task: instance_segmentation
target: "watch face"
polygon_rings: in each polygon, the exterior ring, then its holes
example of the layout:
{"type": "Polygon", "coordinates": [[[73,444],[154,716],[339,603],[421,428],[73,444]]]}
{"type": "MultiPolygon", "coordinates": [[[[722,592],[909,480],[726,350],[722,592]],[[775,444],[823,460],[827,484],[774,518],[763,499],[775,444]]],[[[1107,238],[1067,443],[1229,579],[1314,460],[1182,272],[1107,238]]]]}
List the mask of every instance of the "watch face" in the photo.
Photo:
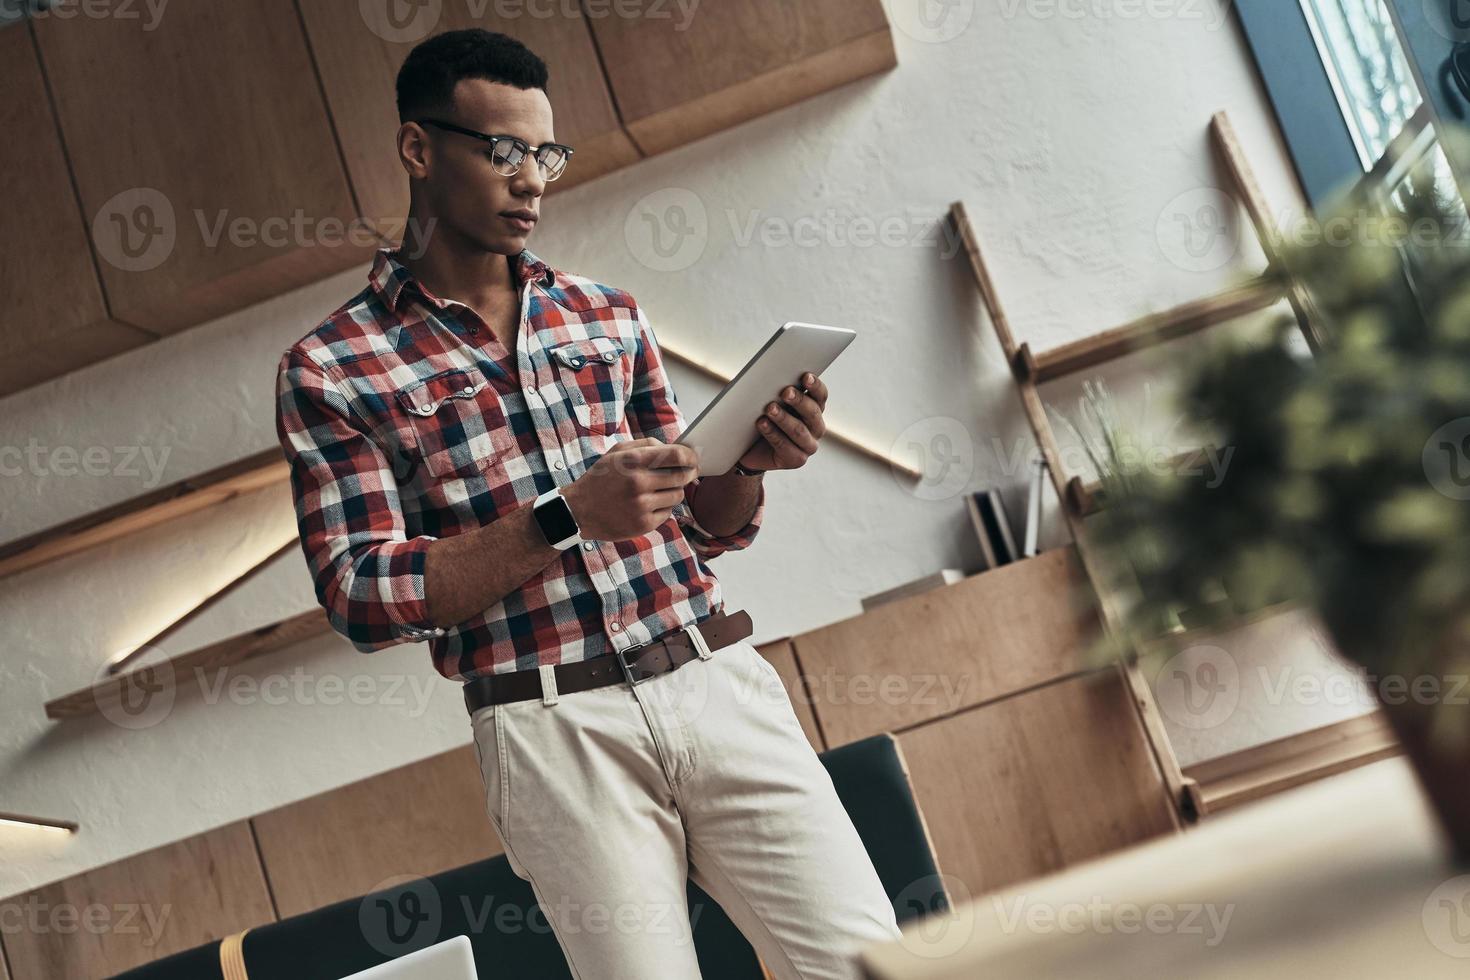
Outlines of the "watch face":
{"type": "Polygon", "coordinates": [[[549,544],[555,544],[578,533],[578,527],[564,498],[557,496],[552,498],[535,510],[535,516],[549,544]]]}

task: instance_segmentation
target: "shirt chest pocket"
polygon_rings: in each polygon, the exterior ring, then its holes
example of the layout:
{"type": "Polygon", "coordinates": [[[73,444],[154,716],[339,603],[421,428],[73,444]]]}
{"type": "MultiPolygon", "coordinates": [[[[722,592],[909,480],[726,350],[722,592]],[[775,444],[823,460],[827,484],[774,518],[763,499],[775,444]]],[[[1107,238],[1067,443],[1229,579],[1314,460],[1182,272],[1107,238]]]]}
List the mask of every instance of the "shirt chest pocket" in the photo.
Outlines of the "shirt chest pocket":
{"type": "Polygon", "coordinates": [[[620,429],[625,414],[627,397],[631,387],[632,365],[623,341],[608,337],[595,337],[564,343],[549,349],[560,389],[580,427],[597,434],[612,434],[620,429]]]}
{"type": "Polygon", "coordinates": [[[500,395],[481,371],[475,368],[449,370],[411,383],[397,392],[398,405],[408,416],[417,451],[429,473],[438,478],[477,476],[514,448],[515,440],[500,395]]]}

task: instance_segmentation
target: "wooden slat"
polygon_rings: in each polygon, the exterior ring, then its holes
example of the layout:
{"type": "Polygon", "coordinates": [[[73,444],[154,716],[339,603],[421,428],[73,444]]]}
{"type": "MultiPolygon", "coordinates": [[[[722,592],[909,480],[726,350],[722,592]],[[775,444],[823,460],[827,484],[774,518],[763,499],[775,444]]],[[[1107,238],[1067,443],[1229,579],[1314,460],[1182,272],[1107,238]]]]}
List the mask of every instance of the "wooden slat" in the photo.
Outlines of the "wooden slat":
{"type": "Polygon", "coordinates": [[[760,645],[757,649],[776,669],[781,676],[794,711],[814,749],[819,753],[826,750],[827,746],[815,713],[812,699],[806,687],[807,679],[800,667],[790,637],[760,645]]]}
{"type": "Polygon", "coordinates": [[[896,65],[892,35],[880,0],[746,0],[740,3],[703,4],[687,17],[670,8],[671,17],[606,15],[590,21],[624,123],[643,153],[660,153],[896,65]]]}
{"type": "Polygon", "coordinates": [[[1193,626],[1140,641],[1139,653],[1161,663],[1185,648],[1207,642],[1222,635],[1279,617],[1300,613],[1305,607],[1301,601],[1295,599],[1278,602],[1246,612],[1237,612],[1227,597],[1223,597],[1214,605],[1197,610],[1205,624],[1193,626]]]}
{"type": "Polygon", "coordinates": [[[0,320],[0,346],[7,354],[0,362],[0,397],[153,341],[154,335],[111,319],[106,309],[81,210],[70,181],[69,170],[28,24],[0,30],[0,87],[6,94],[0,105],[0,132],[25,135],[25,139],[8,139],[0,147],[0,186],[10,189],[0,219],[0,281],[6,282],[6,312],[0,320]]]}
{"type": "Polygon", "coordinates": [[[1064,680],[923,725],[899,735],[917,798],[931,832],[941,870],[963,882],[971,896],[1078,863],[1171,831],[1174,811],[1168,787],[1160,779],[1148,745],[1130,705],[1130,694],[1115,670],[1064,680]]]}
{"type": "Polygon", "coordinates": [[[1380,712],[1373,713],[1278,740],[1190,766],[1185,773],[1198,783],[1202,815],[1212,815],[1289,789],[1399,754],[1404,750],[1380,712]]]}
{"type": "MultiPolygon", "coordinates": [[[[980,239],[963,203],[957,201],[951,205],[950,220],[964,243],[972,272],[1006,360],[1019,380],[1026,376],[1015,368],[1021,353],[983,253],[980,239]]],[[[1067,474],[1061,463],[1061,453],[1046,417],[1045,408],[1033,384],[1018,384],[1018,392],[1023,410],[1030,423],[1058,499],[1066,500],[1067,474]]]]}
{"type": "Polygon", "coordinates": [[[113,316],[156,333],[170,333],[211,320],[352,266],[370,254],[372,245],[338,240],[356,212],[296,8],[292,0],[248,0],[173,5],[145,30],[133,0],[94,0],[87,16],[36,18],[35,31],[85,215],[98,217],[92,224],[104,290],[113,316]],[[145,249],[156,244],[158,265],[145,249]]]}
{"type": "MultiPolygon", "coordinates": [[[[971,267],[1008,364],[1012,366],[1019,398],[1059,500],[1067,501],[1069,477],[1061,463],[1061,454],[1043,402],[1032,377],[1016,368],[1020,353],[983,254],[978,235],[961,202],[951,205],[950,220],[965,241],[971,267]]],[[[1134,655],[1126,652],[1119,660],[1118,669],[1125,680],[1159,772],[1177,805],[1176,819],[1189,811],[1184,779],[1150,687],[1139,670],[1134,655]]],[[[1084,572],[1094,585],[1107,579],[1088,543],[1080,517],[1064,504],[1061,512],[1068,525],[1084,572]]],[[[1125,620],[1115,598],[1105,589],[1095,589],[1102,621],[1110,637],[1121,644],[1126,641],[1125,620]]]]}
{"type": "Polygon", "coordinates": [[[106,909],[109,927],[5,931],[4,942],[16,978],[103,978],[274,920],[275,916],[248,823],[241,822],[133,857],[0,903],[4,921],[23,921],[28,908],[73,909],[81,916],[89,909],[106,909]]]}
{"type": "Polygon", "coordinates": [[[85,716],[120,703],[125,696],[133,703],[172,690],[175,697],[198,691],[196,681],[198,671],[208,672],[235,665],[273,653],[307,639],[333,632],[323,609],[313,609],[280,622],[261,627],[156,664],[152,664],[105,679],[93,686],[50,701],[45,705],[46,717],[56,720],[85,716]]]}
{"type": "Polygon", "coordinates": [[[1098,631],[1096,611],[1074,549],[1059,548],[969,577],[959,583],[890,602],[852,618],[794,637],[792,642],[828,745],[835,747],[885,731],[897,731],[1037,685],[1092,669],[1085,656],[1098,631]]]}
{"type": "Polygon", "coordinates": [[[1004,306],[1000,301],[999,295],[983,254],[978,234],[969,218],[965,206],[958,201],[951,205],[949,215],[950,221],[962,241],[971,270],[985,307],[1008,363],[1012,365],[1019,349],[1004,306]]]}
{"type": "Polygon", "coordinates": [[[290,471],[279,449],[272,449],[178,482],[0,546],[0,578],[22,572],[180,518],[274,484],[287,485],[290,471]]]}
{"type": "Polygon", "coordinates": [[[370,892],[385,879],[399,875],[428,876],[501,854],[502,848],[487,815],[483,781],[473,746],[464,746],[255,817],[253,821],[267,875],[282,918],[370,892]]]}
{"type": "Polygon", "coordinates": [[[1043,383],[1093,368],[1128,354],[1266,309],[1279,301],[1284,293],[1276,283],[1259,279],[1216,295],[1184,303],[1170,310],[1148,315],[1122,325],[1034,355],[1026,347],[1020,357],[1020,367],[1038,384],[1043,383]]]}
{"type": "Polygon", "coordinates": [[[14,822],[74,832],[80,830],[78,822],[66,819],[36,816],[0,811],[0,822],[14,822]]]}
{"type": "MultiPolygon", "coordinates": [[[[397,34],[369,21],[370,17],[387,17],[391,4],[366,7],[357,0],[314,0],[299,4],[362,216],[396,238],[408,206],[408,179],[398,160],[395,135],[399,127],[395,93],[396,73],[417,39],[388,41],[397,34]]],[[[507,5],[459,0],[445,0],[433,32],[478,27],[515,36],[547,62],[550,76],[548,97],[554,112],[556,137],[577,150],[563,178],[546,186],[549,193],[566,189],[637,161],[640,156],[622,129],[587,25],[574,4],[552,16],[530,16],[531,5],[517,5],[518,16],[499,16],[507,5]]]]}
{"type": "MultiPolygon", "coordinates": [[[[1227,113],[1222,111],[1212,117],[1210,125],[1211,141],[1220,157],[1237,197],[1247,212],[1263,251],[1271,265],[1278,265],[1281,257],[1282,236],[1270,212],[1270,207],[1250,165],[1227,113]]],[[[1286,295],[1308,346],[1314,352],[1321,350],[1323,342],[1316,320],[1317,314],[1310,296],[1300,282],[1291,278],[1286,295]]]]}

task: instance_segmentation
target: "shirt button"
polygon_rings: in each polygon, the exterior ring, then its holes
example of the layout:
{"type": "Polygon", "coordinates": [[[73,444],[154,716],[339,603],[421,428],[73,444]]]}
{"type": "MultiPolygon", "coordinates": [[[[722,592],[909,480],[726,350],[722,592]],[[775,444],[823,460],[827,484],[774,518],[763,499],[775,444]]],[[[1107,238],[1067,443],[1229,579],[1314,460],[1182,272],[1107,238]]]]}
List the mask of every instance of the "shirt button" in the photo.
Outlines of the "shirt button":
{"type": "Polygon", "coordinates": [[[525,389],[526,394],[534,396],[537,392],[533,386],[527,386],[525,389]]]}
{"type": "Polygon", "coordinates": [[[565,463],[560,459],[558,459],[553,462],[553,467],[558,470],[561,470],[565,468],[565,463]]]}
{"type": "Polygon", "coordinates": [[[610,363],[614,361],[616,355],[609,351],[603,354],[603,361],[610,363]]]}
{"type": "Polygon", "coordinates": [[[611,628],[614,632],[621,630],[621,625],[618,621],[611,624],[611,628]]]}
{"type": "Polygon", "coordinates": [[[582,543],[584,550],[588,551],[592,551],[595,547],[595,543],[590,541],[582,543]]]}
{"type": "Polygon", "coordinates": [[[474,391],[473,387],[467,387],[463,389],[462,394],[467,396],[472,395],[474,391]]]}

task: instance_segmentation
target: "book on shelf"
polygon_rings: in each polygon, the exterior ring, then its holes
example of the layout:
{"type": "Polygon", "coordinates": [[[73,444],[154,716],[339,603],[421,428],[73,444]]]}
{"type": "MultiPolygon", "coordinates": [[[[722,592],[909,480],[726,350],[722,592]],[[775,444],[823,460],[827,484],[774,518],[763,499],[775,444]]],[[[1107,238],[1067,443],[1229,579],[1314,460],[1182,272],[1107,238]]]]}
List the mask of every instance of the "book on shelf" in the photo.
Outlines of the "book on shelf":
{"type": "Polygon", "coordinates": [[[1042,499],[1045,477],[1048,467],[1044,458],[1039,455],[1033,461],[1031,477],[1029,484],[1026,520],[1024,538],[1023,557],[1032,557],[1039,554],[1039,539],[1042,516],[1042,499]]]}
{"type": "Polygon", "coordinates": [[[987,568],[993,568],[1016,561],[1020,555],[1016,545],[1006,513],[1004,502],[998,489],[975,491],[967,496],[967,506],[987,568]]]}

